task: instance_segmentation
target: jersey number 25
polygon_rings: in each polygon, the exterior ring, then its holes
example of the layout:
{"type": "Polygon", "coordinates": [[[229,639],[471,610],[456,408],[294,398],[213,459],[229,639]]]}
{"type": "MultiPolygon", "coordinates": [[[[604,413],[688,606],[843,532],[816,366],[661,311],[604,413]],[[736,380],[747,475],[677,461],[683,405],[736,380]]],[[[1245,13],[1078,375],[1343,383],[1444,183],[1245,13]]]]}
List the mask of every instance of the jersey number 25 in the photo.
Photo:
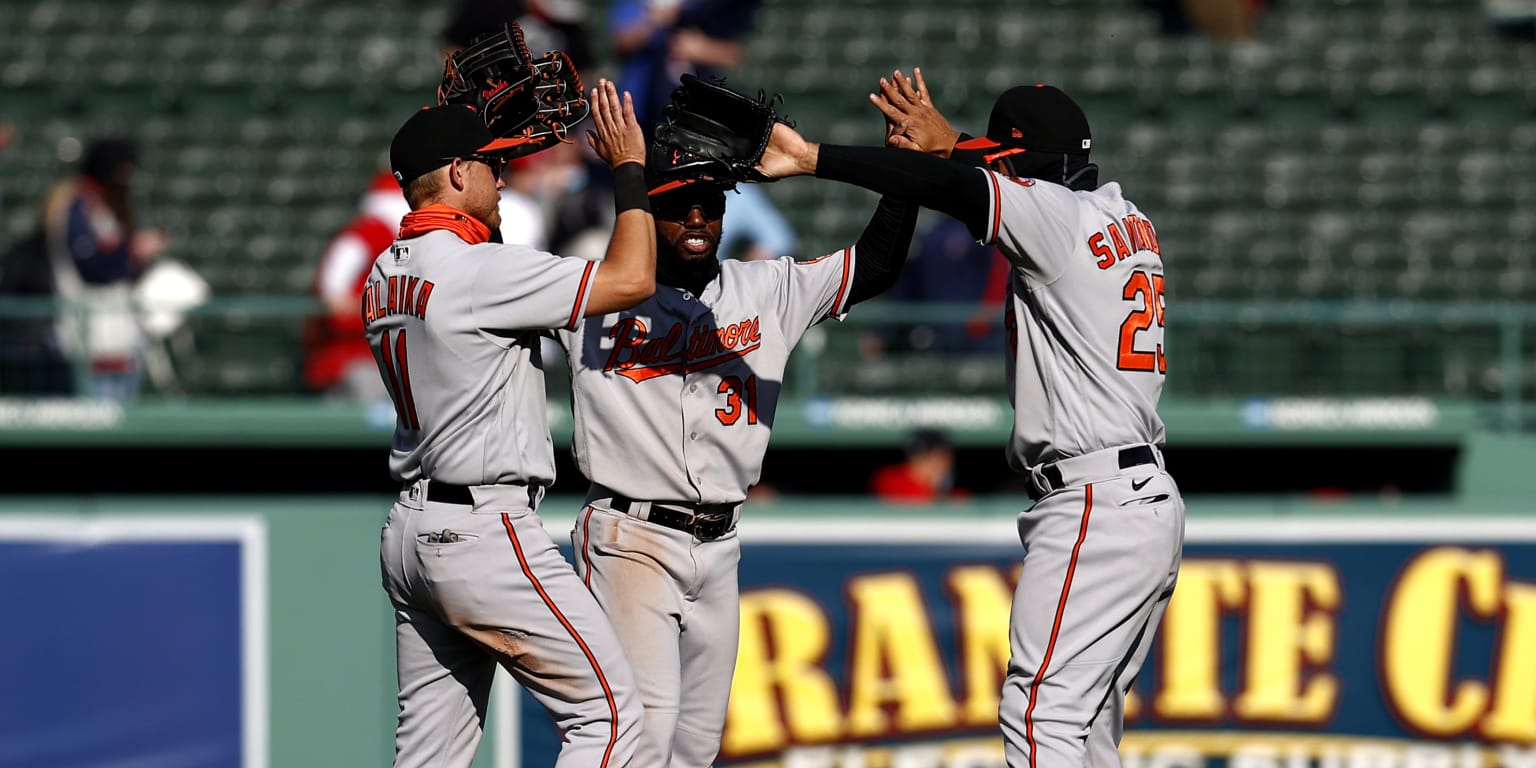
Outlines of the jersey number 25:
{"type": "Polygon", "coordinates": [[[1124,300],[1138,303],[1120,326],[1117,366],[1120,370],[1146,372],[1166,373],[1166,362],[1161,332],[1164,326],[1164,277],[1138,269],[1132,273],[1123,288],[1122,296],[1124,300]],[[1151,328],[1155,324],[1157,328],[1155,349],[1151,351],[1138,350],[1136,346],[1138,334],[1151,328]]]}

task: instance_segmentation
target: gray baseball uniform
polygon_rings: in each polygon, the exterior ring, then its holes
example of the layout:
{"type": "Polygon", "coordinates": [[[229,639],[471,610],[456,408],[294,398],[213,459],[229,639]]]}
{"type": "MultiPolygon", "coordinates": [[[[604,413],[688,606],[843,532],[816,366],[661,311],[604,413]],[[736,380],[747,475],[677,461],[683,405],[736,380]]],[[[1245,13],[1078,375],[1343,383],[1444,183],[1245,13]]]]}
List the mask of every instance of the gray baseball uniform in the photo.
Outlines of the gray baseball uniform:
{"type": "Polygon", "coordinates": [[[620,646],[598,605],[544,530],[535,508],[555,473],[538,339],[542,329],[578,326],[597,264],[579,259],[564,259],[523,246],[467,243],[451,231],[437,230],[399,241],[378,257],[363,293],[362,308],[369,342],[398,411],[389,469],[405,485],[380,537],[383,584],[396,612],[399,713],[396,766],[469,766],[479,741],[495,665],[500,663],[551,713],[565,740],[556,765],[566,768],[624,767],[640,747],[643,708],[620,646]]]}
{"type": "Polygon", "coordinates": [[[1163,266],[1155,230],[1114,182],[1088,192],[984,170],[992,190],[987,243],[995,243],[1013,264],[1006,318],[1014,358],[1009,373],[1016,420],[1007,453],[1010,465],[1030,473],[1036,504],[1019,517],[1019,530],[1026,552],[1011,617],[1011,658],[1000,710],[1009,766],[1117,766],[1125,695],[1141,666],[1173,590],[1182,552],[1185,505],[1161,458],[1164,427],[1155,409],[1164,381],[1163,266]]]}
{"type": "Polygon", "coordinates": [[[646,710],[646,731],[673,768],[707,768],[718,753],[737,650],[739,542],[733,528],[749,488],[759,479],[789,354],[809,326],[847,311],[855,260],[852,247],[814,260],[726,261],[700,296],[662,284],[652,298],[632,309],[588,319],[557,333],[566,349],[573,376],[574,444],[579,467],[594,484],[572,533],[578,572],[609,616],[634,669],[646,710]],[[697,535],[670,526],[694,516],[707,522],[697,535]]]}

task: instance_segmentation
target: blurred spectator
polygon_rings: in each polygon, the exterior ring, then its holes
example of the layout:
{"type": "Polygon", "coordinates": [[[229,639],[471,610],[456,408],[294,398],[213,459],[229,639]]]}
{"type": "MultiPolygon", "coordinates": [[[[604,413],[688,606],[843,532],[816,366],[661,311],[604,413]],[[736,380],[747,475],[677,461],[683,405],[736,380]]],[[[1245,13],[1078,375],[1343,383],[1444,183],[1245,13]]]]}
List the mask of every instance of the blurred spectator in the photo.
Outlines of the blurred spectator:
{"type": "Polygon", "coordinates": [[[964,498],[969,495],[967,491],[955,487],[953,475],[955,460],[954,450],[945,434],[937,429],[924,428],[914,431],[905,444],[905,461],[877,469],[870,478],[870,490],[879,500],[891,503],[920,504],[964,498]]]}
{"type": "Polygon", "coordinates": [[[620,68],[616,81],[619,90],[628,90],[634,97],[637,117],[648,136],[683,73],[692,73],[701,77],[724,76],[727,70],[740,66],[745,57],[746,39],[752,28],[761,0],[616,0],[609,13],[609,41],[620,68]]]}
{"type": "Polygon", "coordinates": [[[139,229],[131,199],[132,181],[140,160],[135,142],[122,137],[101,137],[87,144],[77,173],[54,186],[44,200],[36,228],[8,251],[0,291],[12,295],[54,296],[67,302],[58,317],[27,323],[20,338],[7,339],[7,367],[26,365],[17,375],[31,380],[18,385],[30,394],[70,392],[67,361],[73,360],[85,368],[83,395],[129,401],[139,394],[145,338],[132,302],[134,282],[166,247],[165,235],[158,229],[139,229]]]}
{"type": "Polygon", "coordinates": [[[564,255],[583,255],[569,248],[573,242],[594,230],[601,230],[597,252],[591,258],[600,258],[606,247],[608,230],[602,227],[612,222],[612,201],[606,185],[593,185],[594,180],[607,174],[593,174],[583,155],[584,143],[565,142],[538,153],[513,159],[507,168],[502,196],[503,237],[505,242],[518,242],[564,255]],[[512,232],[515,219],[528,229],[521,235],[512,232]],[[597,193],[608,194],[605,201],[597,193]]]}
{"type": "Polygon", "coordinates": [[[1527,42],[1536,42],[1536,0],[1483,0],[1484,14],[1497,33],[1509,39],[1527,42]]]}
{"type": "Polygon", "coordinates": [[[960,356],[1001,351],[1003,342],[1002,307],[1007,286],[1008,264],[994,247],[977,244],[964,225],[954,218],[938,213],[925,213],[930,223],[919,239],[898,283],[884,298],[889,302],[966,304],[976,306],[967,319],[948,322],[920,322],[884,329],[875,339],[866,339],[866,346],[881,352],[891,349],[912,350],[960,356]]]}
{"type": "Polygon", "coordinates": [[[1180,36],[1195,33],[1203,34],[1214,39],[1227,41],[1249,39],[1256,35],[1258,17],[1273,0],[1143,0],[1143,4],[1156,12],[1160,20],[1160,31],[1166,36],[1180,36]]]}
{"type": "Polygon", "coordinates": [[[396,239],[402,217],[410,210],[399,185],[388,171],[378,171],[373,177],[356,217],[331,239],[320,259],[312,289],[324,307],[325,315],[308,319],[303,338],[305,353],[303,380],[307,391],[352,399],[383,402],[389,398],[366,340],[359,305],[362,286],[376,257],[396,239]]]}

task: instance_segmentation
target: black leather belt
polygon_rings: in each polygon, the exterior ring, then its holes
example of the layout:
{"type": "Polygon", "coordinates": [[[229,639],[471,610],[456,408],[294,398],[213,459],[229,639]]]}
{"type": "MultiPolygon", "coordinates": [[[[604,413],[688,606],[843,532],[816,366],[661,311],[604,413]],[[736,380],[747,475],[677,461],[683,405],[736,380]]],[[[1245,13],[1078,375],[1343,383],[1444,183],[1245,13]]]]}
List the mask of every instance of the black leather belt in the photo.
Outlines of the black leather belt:
{"type": "MultiPolygon", "coordinates": [[[[457,485],[428,480],[425,500],[436,503],[471,505],[475,504],[473,495],[469,486],[457,485]]],[[[527,489],[529,493],[530,505],[534,503],[537,492],[537,487],[519,483],[515,484],[508,483],[512,487],[527,489]]]]}
{"type": "MultiPolygon", "coordinates": [[[[1118,465],[1122,470],[1137,466],[1156,463],[1156,456],[1152,448],[1146,444],[1120,449],[1118,456],[1118,465]]],[[[1043,466],[1039,474],[1050,487],[1042,489],[1036,488],[1034,483],[1027,484],[1028,494],[1032,500],[1037,500],[1050,493],[1065,487],[1060,470],[1054,463],[1043,466]]]]}
{"type": "MultiPolygon", "coordinates": [[[[646,521],[691,534],[700,541],[712,541],[720,538],[731,532],[736,527],[735,510],[738,504],[693,504],[685,502],[652,502],[646,521]]],[[[609,504],[613,510],[628,515],[634,500],[615,496],[609,504]]]]}

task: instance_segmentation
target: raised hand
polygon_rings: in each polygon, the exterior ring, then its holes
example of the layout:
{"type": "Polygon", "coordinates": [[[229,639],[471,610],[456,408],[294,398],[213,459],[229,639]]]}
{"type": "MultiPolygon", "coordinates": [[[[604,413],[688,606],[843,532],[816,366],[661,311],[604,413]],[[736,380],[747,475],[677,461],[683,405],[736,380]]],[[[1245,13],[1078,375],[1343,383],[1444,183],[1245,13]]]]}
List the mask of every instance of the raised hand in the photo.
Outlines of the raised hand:
{"type": "Polygon", "coordinates": [[[587,130],[587,141],[594,152],[613,169],[629,161],[644,164],[646,155],[646,140],[635,115],[632,96],[626,90],[621,100],[614,84],[606,79],[600,79],[598,85],[592,89],[591,112],[595,130],[587,130]]]}
{"type": "Polygon", "coordinates": [[[960,135],[934,105],[920,68],[914,68],[914,77],[910,80],[899,70],[894,71],[890,79],[880,78],[880,93],[869,95],[870,102],[885,116],[887,132],[886,145],[893,147],[915,150],[947,158],[960,135]]]}
{"type": "Polygon", "coordinates": [[[809,175],[814,174],[819,153],[819,144],[807,141],[794,129],[784,123],[775,123],[769,141],[755,170],[773,180],[798,175],[809,175]]]}

